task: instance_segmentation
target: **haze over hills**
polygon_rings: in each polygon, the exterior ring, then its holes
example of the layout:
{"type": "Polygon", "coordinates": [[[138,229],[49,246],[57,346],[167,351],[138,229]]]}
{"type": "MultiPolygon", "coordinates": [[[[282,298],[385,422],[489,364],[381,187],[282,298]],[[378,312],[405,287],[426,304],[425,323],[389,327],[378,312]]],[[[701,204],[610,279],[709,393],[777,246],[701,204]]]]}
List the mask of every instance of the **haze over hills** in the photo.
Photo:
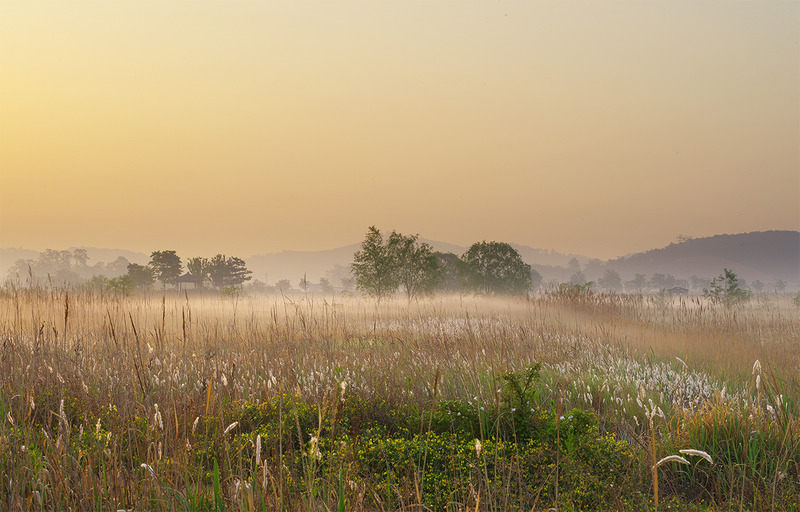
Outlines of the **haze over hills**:
{"type": "MultiPolygon", "coordinates": [[[[597,280],[607,268],[615,269],[625,281],[638,273],[649,276],[655,273],[670,274],[679,279],[688,279],[692,276],[711,278],[720,274],[725,267],[731,269],[748,282],[758,280],[769,284],[779,279],[788,283],[788,290],[800,288],[800,231],[766,231],[749,233],[718,235],[704,238],[689,239],[660,248],[619,258],[605,262],[582,255],[566,254],[512,243],[523,259],[543,275],[545,283],[569,280],[572,270],[567,270],[572,259],[577,260],[589,280],[597,280]]],[[[312,283],[326,276],[335,286],[347,274],[353,255],[360,247],[360,242],[332,249],[319,251],[284,251],[247,257],[243,258],[255,279],[270,284],[282,279],[289,279],[294,287],[304,276],[312,283]]],[[[149,254],[119,249],[81,248],[87,251],[91,265],[101,262],[111,262],[122,256],[132,263],[147,264],[149,254]]],[[[21,248],[2,248],[0,252],[0,275],[5,276],[10,268],[19,260],[37,260],[39,252],[21,248]]],[[[468,247],[420,238],[438,251],[462,255],[468,247]]],[[[184,260],[195,255],[179,254],[184,260]]]]}
{"type": "MultiPolygon", "coordinates": [[[[341,267],[348,268],[353,259],[353,254],[361,247],[359,243],[324,251],[284,251],[253,256],[246,260],[257,279],[270,283],[282,278],[289,278],[293,285],[305,275],[309,281],[315,282],[321,277],[327,277],[335,282],[329,275],[332,268],[336,267],[333,274],[339,273],[341,267]]],[[[589,261],[588,257],[580,255],[564,254],[555,251],[532,248],[524,245],[512,244],[526,262],[554,266],[566,266],[570,259],[575,258],[582,262],[589,261]]],[[[436,251],[460,255],[467,251],[468,247],[421,238],[420,241],[430,244],[436,251]]]]}
{"type": "Polygon", "coordinates": [[[703,276],[717,276],[725,268],[731,269],[747,281],[758,280],[765,282],[781,279],[795,286],[800,280],[800,231],[764,231],[747,233],[718,235],[710,237],[691,239],[678,243],[673,243],[666,247],[643,252],[609,261],[608,266],[619,272],[624,279],[632,277],[636,273],[649,275],[654,272],[672,274],[679,278],[686,278],[692,275],[703,276]]]}

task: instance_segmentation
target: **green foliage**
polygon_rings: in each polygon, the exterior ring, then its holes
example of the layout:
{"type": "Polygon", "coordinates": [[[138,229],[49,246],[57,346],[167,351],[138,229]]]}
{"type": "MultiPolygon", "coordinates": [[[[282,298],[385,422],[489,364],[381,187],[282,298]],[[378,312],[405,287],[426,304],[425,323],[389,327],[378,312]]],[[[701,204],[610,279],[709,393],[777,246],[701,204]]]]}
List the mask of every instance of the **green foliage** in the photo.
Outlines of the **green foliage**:
{"type": "Polygon", "coordinates": [[[430,295],[438,288],[442,280],[442,272],[439,262],[430,244],[418,242],[418,235],[412,235],[406,236],[393,231],[389,238],[389,249],[397,266],[395,270],[400,286],[405,292],[409,300],[419,296],[430,295]]]}
{"type": "Polygon", "coordinates": [[[107,291],[125,296],[129,296],[133,293],[135,286],[132,278],[128,275],[118,277],[107,280],[106,285],[106,289],[107,291]]]}
{"type": "Polygon", "coordinates": [[[524,263],[518,252],[507,243],[491,242],[474,243],[461,258],[463,263],[462,271],[465,287],[471,291],[493,295],[500,294],[517,294],[524,293],[530,290],[532,285],[531,265],[524,263]]]}
{"type": "Polygon", "coordinates": [[[89,289],[96,291],[101,291],[106,290],[107,285],[109,280],[105,275],[99,274],[101,275],[96,275],[89,279],[86,285],[89,289]]]}
{"type": "Polygon", "coordinates": [[[218,464],[216,458],[215,458],[213,462],[214,463],[213,472],[213,479],[214,501],[214,508],[215,512],[224,512],[225,508],[224,501],[222,495],[220,481],[220,473],[218,464]]]}
{"type": "Polygon", "coordinates": [[[591,299],[594,295],[592,288],[594,283],[590,281],[583,284],[560,283],[556,295],[559,299],[568,302],[582,302],[591,299]]]}
{"type": "Polygon", "coordinates": [[[418,235],[404,235],[393,231],[386,240],[377,228],[371,226],[368,231],[359,251],[354,254],[354,260],[351,266],[357,288],[367,294],[380,299],[394,294],[399,286],[403,289],[409,299],[430,294],[441,284],[442,272],[438,259],[429,244],[418,242],[418,235]]]}
{"type": "Polygon", "coordinates": [[[389,249],[388,243],[384,242],[383,236],[375,226],[370,226],[359,251],[354,254],[354,260],[351,265],[351,269],[354,275],[357,288],[363,292],[379,299],[394,294],[399,285],[398,277],[395,271],[396,264],[394,260],[394,256],[389,249]]]}
{"type": "Polygon", "coordinates": [[[720,303],[726,306],[731,306],[749,301],[753,293],[748,290],[741,288],[737,275],[732,271],[728,269],[724,269],[724,273],[711,281],[711,288],[703,288],[704,296],[710,299],[715,303],[720,303]]]}
{"type": "Polygon", "coordinates": [[[233,285],[229,285],[221,288],[220,291],[220,297],[226,299],[232,299],[238,297],[241,293],[241,288],[237,286],[233,285]]]}

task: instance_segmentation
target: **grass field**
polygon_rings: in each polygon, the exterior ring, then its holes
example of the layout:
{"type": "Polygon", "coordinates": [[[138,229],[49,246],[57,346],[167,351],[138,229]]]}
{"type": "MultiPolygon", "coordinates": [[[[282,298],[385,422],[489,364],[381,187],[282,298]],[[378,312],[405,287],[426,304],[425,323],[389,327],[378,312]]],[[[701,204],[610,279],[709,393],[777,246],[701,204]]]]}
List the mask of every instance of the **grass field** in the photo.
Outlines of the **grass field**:
{"type": "Polygon", "coordinates": [[[516,299],[449,297],[416,302],[391,301],[380,304],[356,298],[230,298],[169,292],[129,297],[50,289],[5,289],[0,300],[1,349],[0,374],[0,510],[549,510],[654,510],[741,510],[800,510],[800,311],[788,297],[763,296],[737,308],[716,307],[696,298],[550,294],[516,299]],[[688,464],[670,458],[653,470],[656,461],[679,454],[688,464]]]}

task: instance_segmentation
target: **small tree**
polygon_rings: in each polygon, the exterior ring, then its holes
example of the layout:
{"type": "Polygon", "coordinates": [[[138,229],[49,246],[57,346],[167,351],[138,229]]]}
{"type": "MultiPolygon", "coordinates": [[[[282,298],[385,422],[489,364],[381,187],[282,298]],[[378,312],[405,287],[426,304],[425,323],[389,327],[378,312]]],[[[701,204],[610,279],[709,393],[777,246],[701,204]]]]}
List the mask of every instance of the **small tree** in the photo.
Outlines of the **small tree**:
{"type": "Polygon", "coordinates": [[[416,297],[432,294],[440,284],[442,280],[442,270],[439,265],[439,261],[431,246],[426,243],[418,242],[418,235],[405,236],[393,231],[388,240],[388,249],[395,266],[393,270],[401,287],[405,292],[409,301],[416,297]]]}
{"type": "Polygon", "coordinates": [[[397,290],[399,283],[396,267],[395,256],[390,249],[388,243],[384,242],[383,236],[375,226],[370,226],[359,251],[354,254],[354,262],[350,265],[355,278],[356,287],[363,292],[374,297],[379,300],[392,294],[397,290]]]}
{"type": "Polygon", "coordinates": [[[462,262],[458,255],[450,252],[445,253],[439,252],[435,252],[442,274],[441,289],[447,293],[451,293],[460,292],[462,288],[462,273],[461,268],[462,262]]]}
{"type": "Polygon", "coordinates": [[[320,278],[320,284],[322,291],[322,293],[326,295],[330,295],[334,293],[335,291],[334,287],[333,287],[328,279],[323,277],[324,278],[320,278]]]}
{"type": "Polygon", "coordinates": [[[226,257],[222,254],[217,254],[209,260],[208,271],[209,277],[214,287],[220,289],[226,285],[229,270],[226,264],[226,257]]]}
{"type": "Polygon", "coordinates": [[[734,272],[728,269],[724,269],[724,273],[715,278],[711,282],[711,288],[703,288],[704,297],[710,298],[715,303],[721,303],[727,306],[730,306],[748,301],[753,293],[741,287],[738,277],[734,272]]]}
{"type": "Polygon", "coordinates": [[[614,292],[618,292],[622,291],[623,287],[622,280],[620,276],[615,270],[611,269],[606,269],[603,277],[598,280],[598,285],[603,289],[614,292]]]}
{"type": "Polygon", "coordinates": [[[202,288],[203,282],[209,278],[210,263],[208,259],[203,257],[196,257],[188,259],[186,266],[189,273],[193,276],[204,279],[197,284],[202,288]]]}
{"type": "Polygon", "coordinates": [[[580,287],[585,285],[588,281],[585,275],[582,271],[578,270],[577,272],[573,273],[569,280],[568,284],[572,286],[576,286],[580,287]]]}
{"type": "Polygon", "coordinates": [[[172,282],[181,275],[182,267],[181,259],[173,249],[168,251],[156,251],[151,254],[151,259],[150,266],[153,271],[156,278],[161,281],[163,286],[172,282]]]}
{"type": "Polygon", "coordinates": [[[462,272],[466,288],[476,292],[490,294],[515,294],[528,292],[532,285],[531,265],[524,263],[518,252],[507,243],[491,242],[474,243],[461,258],[463,263],[462,272]]]}
{"type": "Polygon", "coordinates": [[[647,284],[647,277],[643,274],[637,273],[634,278],[630,280],[625,282],[625,286],[626,290],[638,293],[641,293],[647,284]]]}
{"type": "Polygon", "coordinates": [[[154,274],[151,268],[133,263],[127,266],[127,275],[135,287],[142,288],[148,288],[155,280],[154,274]]]}
{"type": "Polygon", "coordinates": [[[252,279],[252,271],[247,269],[245,263],[242,259],[235,257],[226,258],[223,254],[217,254],[212,258],[208,264],[208,275],[214,287],[221,289],[228,286],[240,286],[246,281],[252,279]]]}
{"type": "Polygon", "coordinates": [[[237,257],[231,257],[226,262],[228,269],[228,285],[237,286],[241,286],[243,283],[252,279],[252,272],[246,266],[245,261],[237,257]]]}
{"type": "Polygon", "coordinates": [[[108,279],[106,283],[106,289],[110,292],[119,294],[124,296],[128,296],[132,294],[135,287],[134,283],[129,275],[124,275],[119,277],[108,279]]]}

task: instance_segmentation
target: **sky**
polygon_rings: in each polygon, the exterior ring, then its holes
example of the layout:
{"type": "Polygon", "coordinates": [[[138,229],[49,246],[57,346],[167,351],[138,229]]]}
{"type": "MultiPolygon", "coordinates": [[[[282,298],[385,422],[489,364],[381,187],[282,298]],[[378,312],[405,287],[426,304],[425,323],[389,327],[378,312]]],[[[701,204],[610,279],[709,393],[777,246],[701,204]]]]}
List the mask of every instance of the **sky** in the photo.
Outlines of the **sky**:
{"type": "Polygon", "coordinates": [[[286,250],[322,250],[360,242],[369,226],[462,245],[489,239],[605,259],[668,245],[680,234],[696,237],[774,229],[800,230],[800,1],[408,1],[322,2],[242,1],[36,2],[0,0],[0,246],[41,250],[85,246],[151,251],[174,249],[185,258],[223,253],[244,256],[286,250]]]}

